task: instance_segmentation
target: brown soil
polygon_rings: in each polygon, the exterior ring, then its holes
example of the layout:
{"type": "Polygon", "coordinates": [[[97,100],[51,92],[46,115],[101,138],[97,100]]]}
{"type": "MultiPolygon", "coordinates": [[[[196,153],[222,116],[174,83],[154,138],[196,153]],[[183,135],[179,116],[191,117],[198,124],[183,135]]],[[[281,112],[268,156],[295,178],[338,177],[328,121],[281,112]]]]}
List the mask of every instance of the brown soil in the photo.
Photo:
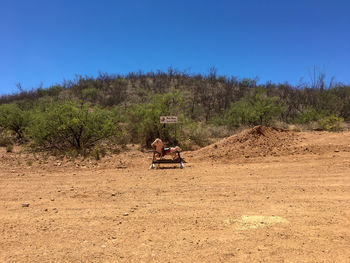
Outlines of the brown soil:
{"type": "Polygon", "coordinates": [[[195,152],[187,152],[183,154],[187,162],[185,169],[162,169],[148,170],[152,153],[143,153],[133,149],[123,154],[105,157],[101,161],[46,158],[40,155],[19,153],[19,148],[13,153],[6,153],[4,148],[0,148],[0,262],[350,262],[350,132],[337,133],[317,132],[294,133],[266,127],[256,127],[195,152]]]}
{"type": "Polygon", "coordinates": [[[201,149],[194,153],[193,157],[201,159],[211,158],[213,160],[224,161],[222,160],[237,158],[247,158],[263,156],[283,155],[291,153],[290,152],[295,139],[295,133],[272,127],[257,126],[252,129],[243,132],[224,139],[216,143],[201,149]]]}
{"type": "Polygon", "coordinates": [[[311,137],[307,135],[311,133],[294,132],[273,127],[258,126],[227,138],[221,140],[215,143],[190,154],[191,157],[197,160],[209,160],[217,162],[226,162],[234,159],[251,158],[273,156],[285,156],[305,154],[309,153],[320,154],[335,151],[350,151],[350,144],[343,140],[342,133],[313,132],[311,137]],[[330,139],[325,144],[323,141],[323,135],[326,135],[330,139]],[[319,135],[316,139],[313,137],[319,135]]]}

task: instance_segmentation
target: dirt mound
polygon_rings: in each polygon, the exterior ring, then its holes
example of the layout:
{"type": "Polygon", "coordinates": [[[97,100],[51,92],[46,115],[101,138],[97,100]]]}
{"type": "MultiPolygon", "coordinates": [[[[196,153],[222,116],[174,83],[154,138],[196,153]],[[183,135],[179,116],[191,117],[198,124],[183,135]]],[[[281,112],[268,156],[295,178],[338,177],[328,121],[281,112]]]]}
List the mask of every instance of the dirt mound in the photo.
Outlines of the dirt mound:
{"type": "Polygon", "coordinates": [[[194,158],[203,159],[221,160],[237,158],[248,158],[255,157],[274,156],[285,155],[289,153],[295,138],[295,136],[293,132],[271,127],[257,126],[251,129],[224,139],[216,143],[203,148],[197,151],[193,155],[194,158]]]}

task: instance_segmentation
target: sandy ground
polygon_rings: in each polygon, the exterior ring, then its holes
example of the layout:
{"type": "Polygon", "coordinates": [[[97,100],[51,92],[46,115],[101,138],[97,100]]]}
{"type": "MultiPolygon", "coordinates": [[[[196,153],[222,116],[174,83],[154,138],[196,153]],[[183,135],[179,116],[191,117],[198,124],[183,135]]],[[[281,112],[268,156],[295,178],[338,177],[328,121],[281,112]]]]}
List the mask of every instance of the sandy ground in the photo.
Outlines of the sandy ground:
{"type": "Polygon", "coordinates": [[[6,153],[4,149],[0,149],[0,262],[350,262],[350,132],[338,133],[307,132],[296,134],[294,145],[303,149],[278,156],[227,158],[221,161],[195,157],[197,153],[185,152],[186,169],[162,169],[148,170],[151,154],[133,151],[117,156],[107,157],[98,162],[58,161],[54,159],[16,153],[6,153]]]}

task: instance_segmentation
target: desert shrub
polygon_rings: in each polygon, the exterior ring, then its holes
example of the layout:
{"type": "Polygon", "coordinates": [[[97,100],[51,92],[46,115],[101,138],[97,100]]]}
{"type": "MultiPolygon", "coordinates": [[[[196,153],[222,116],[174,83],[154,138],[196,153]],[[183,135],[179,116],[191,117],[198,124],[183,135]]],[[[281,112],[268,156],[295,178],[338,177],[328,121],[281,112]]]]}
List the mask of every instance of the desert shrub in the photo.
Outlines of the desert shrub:
{"type": "Polygon", "coordinates": [[[117,106],[116,106],[110,110],[113,121],[119,125],[116,125],[117,132],[117,136],[114,136],[110,138],[110,142],[111,141],[115,144],[119,145],[124,146],[130,142],[131,140],[131,136],[128,132],[127,127],[128,127],[128,123],[126,123],[126,119],[124,110],[117,106]],[[123,114],[120,113],[124,112],[123,114]]]}
{"type": "Polygon", "coordinates": [[[339,117],[334,115],[330,115],[330,116],[325,117],[319,120],[318,123],[321,128],[328,131],[339,131],[341,126],[341,123],[345,120],[341,117],[339,117]]]}
{"type": "Polygon", "coordinates": [[[329,110],[317,110],[314,108],[310,106],[311,107],[308,107],[304,110],[298,115],[296,117],[294,121],[294,123],[303,124],[307,125],[308,124],[312,125],[314,122],[315,124],[317,123],[322,119],[326,118],[332,115],[329,110]]]}
{"type": "Polygon", "coordinates": [[[58,85],[54,85],[46,89],[39,87],[36,91],[38,97],[47,97],[45,96],[53,97],[57,98],[64,89],[62,86],[58,85]]]}
{"type": "Polygon", "coordinates": [[[106,156],[107,152],[105,148],[100,146],[96,146],[98,147],[95,147],[91,150],[90,155],[92,157],[97,161],[106,156]]]}
{"type": "Polygon", "coordinates": [[[231,104],[231,106],[226,115],[227,124],[230,126],[234,127],[238,127],[241,125],[250,123],[255,121],[253,109],[252,105],[250,105],[248,101],[242,100],[236,102],[231,104]]]}
{"type": "Polygon", "coordinates": [[[303,124],[309,123],[313,121],[318,121],[320,117],[320,113],[315,109],[312,107],[308,107],[297,116],[295,120],[296,123],[303,124]]]}
{"type": "Polygon", "coordinates": [[[224,113],[222,113],[216,116],[214,116],[208,120],[207,124],[215,127],[216,126],[226,126],[228,123],[228,121],[226,117],[229,117],[224,115],[226,114],[224,113]]]}
{"type": "Polygon", "coordinates": [[[100,160],[100,152],[98,148],[94,148],[91,153],[93,157],[94,157],[96,161],[100,160]]]}
{"type": "Polygon", "coordinates": [[[78,104],[72,101],[63,101],[61,102],[51,102],[32,111],[30,124],[27,130],[30,137],[35,142],[34,146],[40,146],[46,148],[56,149],[60,151],[66,151],[70,149],[75,149],[79,152],[84,155],[94,146],[100,141],[111,137],[118,134],[117,129],[117,125],[119,120],[115,119],[111,112],[97,107],[90,108],[88,104],[78,104]]]}
{"type": "Polygon", "coordinates": [[[12,139],[5,133],[7,132],[4,132],[0,133],[0,147],[8,147],[6,146],[11,145],[13,144],[12,139]]]}
{"type": "Polygon", "coordinates": [[[142,146],[149,146],[155,138],[160,137],[165,143],[172,144],[177,144],[176,139],[183,137],[182,128],[188,125],[188,119],[182,112],[183,100],[183,96],[180,91],[171,90],[171,92],[164,94],[158,94],[149,96],[148,101],[145,103],[135,105],[127,109],[126,116],[125,115],[127,126],[126,128],[129,134],[131,142],[136,143],[141,143],[142,146]],[[174,124],[166,125],[160,123],[160,116],[165,115],[174,115],[178,116],[178,122],[176,126],[174,124]],[[175,137],[175,128],[177,136],[175,137]]]}
{"type": "Polygon", "coordinates": [[[8,144],[6,147],[6,152],[12,152],[14,147],[13,146],[12,144],[8,144]]]}
{"type": "Polygon", "coordinates": [[[233,131],[225,125],[206,125],[206,130],[207,128],[210,137],[213,138],[222,138],[227,137],[231,135],[233,131]]]}
{"type": "Polygon", "coordinates": [[[151,144],[152,140],[157,137],[160,137],[160,132],[161,134],[162,127],[159,123],[159,118],[160,114],[162,114],[160,110],[156,108],[156,105],[146,104],[138,104],[131,107],[127,110],[127,123],[126,128],[130,137],[130,141],[133,143],[140,143],[145,146],[151,144]]]}
{"type": "Polygon", "coordinates": [[[209,143],[210,131],[203,125],[195,125],[192,129],[192,130],[188,137],[192,142],[201,147],[207,146],[209,143]]]}
{"type": "Polygon", "coordinates": [[[269,125],[274,120],[282,114],[284,108],[283,105],[278,102],[278,97],[268,97],[261,88],[255,88],[253,93],[242,99],[232,104],[226,114],[227,122],[228,125],[237,127],[241,125],[249,124],[256,125],[269,125]]]}
{"type": "Polygon", "coordinates": [[[278,102],[279,97],[268,97],[264,92],[262,89],[256,89],[252,97],[248,99],[249,103],[252,107],[252,113],[253,113],[251,122],[254,124],[266,125],[271,124],[271,122],[275,119],[280,116],[284,109],[283,105],[278,102]]]}
{"type": "Polygon", "coordinates": [[[82,99],[85,101],[97,101],[97,100],[101,95],[101,91],[96,88],[92,86],[90,86],[87,88],[82,90],[82,99]]]}
{"type": "Polygon", "coordinates": [[[23,139],[24,135],[24,132],[28,124],[28,112],[21,109],[17,104],[13,103],[11,104],[6,104],[0,105],[0,127],[4,129],[12,132],[16,135],[18,139],[23,139]]]}

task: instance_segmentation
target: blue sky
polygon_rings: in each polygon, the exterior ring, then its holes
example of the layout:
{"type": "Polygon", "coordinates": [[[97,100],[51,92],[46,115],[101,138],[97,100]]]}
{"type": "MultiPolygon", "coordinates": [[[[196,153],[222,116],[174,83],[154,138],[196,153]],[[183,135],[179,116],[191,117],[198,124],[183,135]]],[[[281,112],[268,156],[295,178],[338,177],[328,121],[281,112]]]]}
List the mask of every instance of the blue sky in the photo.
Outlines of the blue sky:
{"type": "Polygon", "coordinates": [[[0,0],[0,95],[17,91],[15,83],[21,83],[24,89],[36,88],[41,84],[45,87],[67,80],[73,79],[77,74],[95,76],[100,72],[115,73],[126,73],[133,71],[167,70],[169,66],[182,70],[205,73],[212,67],[216,67],[219,74],[254,78],[259,76],[260,84],[270,80],[277,83],[287,81],[296,85],[302,76],[307,82],[315,65],[325,72],[329,78],[333,76],[339,81],[350,84],[350,1],[344,0],[189,0],[98,0],[0,0]]]}

